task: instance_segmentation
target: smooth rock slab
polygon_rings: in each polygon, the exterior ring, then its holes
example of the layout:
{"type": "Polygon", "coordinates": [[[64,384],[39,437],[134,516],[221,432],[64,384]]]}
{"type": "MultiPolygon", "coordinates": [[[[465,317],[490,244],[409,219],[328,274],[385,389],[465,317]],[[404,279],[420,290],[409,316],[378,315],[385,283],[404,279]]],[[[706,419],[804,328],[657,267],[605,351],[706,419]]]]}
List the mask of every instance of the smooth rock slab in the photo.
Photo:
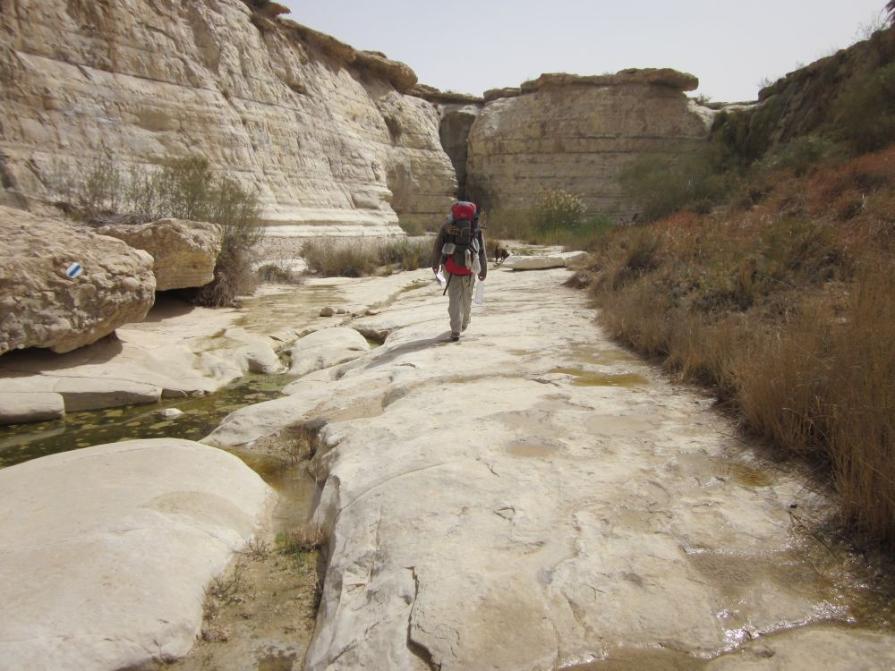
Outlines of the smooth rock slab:
{"type": "Polygon", "coordinates": [[[579,252],[572,252],[545,255],[521,256],[511,256],[501,265],[505,268],[519,271],[534,270],[541,270],[566,267],[573,262],[582,259],[587,256],[586,252],[579,252]]]}
{"type": "Polygon", "coordinates": [[[294,375],[305,375],[311,372],[349,361],[370,350],[369,344],[359,332],[351,328],[330,328],[318,331],[298,340],[291,349],[292,363],[290,373],[294,375]]]}
{"type": "MultiPolygon", "coordinates": [[[[562,269],[531,273],[495,273],[489,281],[488,303],[473,307],[472,323],[458,344],[448,341],[446,302],[435,285],[402,293],[380,313],[355,322],[358,328],[389,330],[384,345],[334,369],[312,373],[284,389],[287,396],[238,410],[204,440],[264,452],[268,437],[296,424],[322,426],[312,468],[322,488],[313,519],[328,534],[327,569],[315,634],[304,663],[307,670],[404,669],[547,671],[605,659],[607,668],[648,668],[643,660],[694,662],[681,668],[696,668],[757,636],[771,640],[784,627],[849,620],[851,595],[865,589],[830,560],[817,561],[818,544],[799,544],[790,515],[792,504],[812,519],[827,505],[796,473],[761,463],[705,398],[668,383],[647,365],[611,344],[595,325],[584,294],[562,287],[569,274],[562,269]]],[[[837,648],[860,659],[866,642],[860,625],[845,629],[837,648]]],[[[807,647],[803,662],[824,669],[826,649],[807,647]]],[[[886,633],[878,645],[895,648],[895,638],[886,633]]]]}
{"type": "Polygon", "coordinates": [[[274,492],[236,456],[185,440],[156,439],[104,445],[38,459],[0,471],[0,603],[4,604],[0,627],[0,665],[9,669],[49,670],[74,669],[81,671],[128,668],[155,660],[168,660],[187,654],[201,626],[205,584],[225,568],[233,553],[247,542],[265,519],[274,492]]]}
{"type": "Polygon", "coordinates": [[[4,382],[7,390],[23,395],[38,393],[50,393],[58,395],[63,399],[65,412],[76,412],[132,405],[144,405],[158,402],[162,395],[162,388],[152,385],[129,380],[97,377],[54,377],[50,375],[38,375],[11,379],[4,382]]]}
{"type": "Polygon", "coordinates": [[[46,421],[63,417],[65,413],[65,407],[63,397],[57,393],[42,393],[0,393],[0,425],[46,421]]]}

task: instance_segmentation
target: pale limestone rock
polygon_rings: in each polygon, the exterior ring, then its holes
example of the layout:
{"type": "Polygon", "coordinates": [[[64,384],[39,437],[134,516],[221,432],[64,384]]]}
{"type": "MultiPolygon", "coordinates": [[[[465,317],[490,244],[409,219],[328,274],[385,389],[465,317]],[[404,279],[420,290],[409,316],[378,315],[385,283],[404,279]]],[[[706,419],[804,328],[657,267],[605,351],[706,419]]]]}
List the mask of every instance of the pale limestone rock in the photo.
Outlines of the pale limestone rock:
{"type": "Polygon", "coordinates": [[[359,52],[340,41],[284,19],[273,19],[254,12],[239,0],[158,3],[151,0],[97,3],[63,0],[16,0],[15,10],[0,12],[0,111],[5,119],[0,135],[4,180],[18,196],[54,201],[68,199],[65,176],[78,183],[98,157],[111,157],[126,175],[131,166],[149,166],[178,156],[197,155],[207,158],[212,169],[239,180],[243,187],[258,194],[272,240],[315,235],[399,235],[398,218],[424,219],[453,198],[457,179],[439,142],[437,116],[431,103],[405,94],[417,79],[410,68],[373,52],[359,52]],[[403,132],[390,132],[390,123],[403,132]]]}
{"type": "Polygon", "coordinates": [[[386,296],[396,295],[426,274],[426,270],[383,277],[314,279],[299,287],[267,287],[237,310],[196,307],[162,294],[147,320],[118,328],[116,336],[63,355],[37,349],[9,353],[0,359],[0,376],[10,393],[60,393],[71,409],[95,409],[128,403],[155,403],[160,398],[181,398],[214,392],[251,371],[272,375],[287,370],[275,353],[297,339],[327,324],[318,315],[322,301],[344,300],[360,313],[386,296]]]}
{"type": "MultiPolygon", "coordinates": [[[[388,667],[450,671],[486,667],[497,670],[574,668],[575,664],[614,656],[615,650],[658,651],[703,661],[791,622],[811,629],[826,620],[848,621],[848,590],[860,588],[860,578],[848,578],[813,540],[801,546],[791,530],[790,503],[811,519],[826,505],[798,475],[758,461],[730,424],[700,396],[670,384],[647,365],[616,347],[596,328],[586,295],[561,287],[569,274],[562,269],[531,273],[495,273],[489,280],[488,305],[474,308],[471,326],[457,344],[448,341],[447,302],[433,284],[401,294],[380,313],[354,321],[354,327],[390,333],[383,346],[337,367],[312,373],[285,388],[286,397],[236,411],[205,442],[263,451],[267,437],[293,425],[323,426],[313,468],[323,487],[313,521],[329,533],[328,566],[316,632],[304,664],[312,671],[388,667]],[[767,481],[759,486],[736,474],[761,469],[767,481]]],[[[836,646],[859,659],[867,638],[854,626],[836,646]]],[[[804,664],[824,669],[829,648],[804,646],[804,664]]],[[[893,637],[886,632],[874,644],[892,649],[893,637]]]]}
{"type": "Polygon", "coordinates": [[[472,127],[481,110],[481,105],[464,104],[464,105],[449,104],[440,106],[441,118],[439,130],[441,143],[451,160],[457,175],[458,185],[458,197],[466,198],[466,178],[468,155],[468,138],[472,127]]]}
{"type": "Polygon", "coordinates": [[[77,669],[83,671],[130,668],[180,657],[189,651],[201,626],[205,585],[223,571],[234,552],[240,550],[264,522],[274,494],[261,478],[235,456],[185,440],[162,439],[124,442],[63,453],[0,470],[0,583],[0,597],[4,614],[0,621],[0,658],[5,668],[36,670],[77,669]]]}
{"type": "Polygon", "coordinates": [[[631,160],[644,154],[689,152],[699,147],[709,135],[704,118],[693,109],[683,90],[691,90],[698,81],[693,76],[669,70],[627,70],[614,75],[586,76],[548,73],[514,91],[491,92],[469,135],[469,156],[467,168],[467,190],[470,198],[488,209],[521,210],[534,206],[545,189],[563,189],[581,197],[591,213],[603,213],[626,221],[636,215],[636,207],[623,199],[618,177],[631,160]]]}
{"type": "Polygon", "coordinates": [[[285,372],[286,368],[273,348],[268,341],[259,339],[236,350],[236,355],[245,359],[249,372],[271,375],[285,372]]]}
{"type": "Polygon", "coordinates": [[[503,268],[519,271],[552,269],[553,268],[563,268],[574,262],[579,261],[587,257],[587,252],[569,252],[544,255],[537,254],[533,255],[515,255],[508,258],[502,265],[503,268]]]}
{"type": "Polygon", "coordinates": [[[0,392],[0,425],[37,422],[61,418],[65,413],[65,407],[63,398],[59,393],[45,392],[23,393],[0,392]]]}
{"type": "Polygon", "coordinates": [[[134,225],[122,224],[106,225],[99,228],[96,232],[122,240],[132,247],[146,251],[154,258],[153,271],[156,278],[156,291],[164,291],[173,289],[204,286],[213,280],[216,261],[221,249],[223,232],[218,224],[170,219],[163,219],[150,223],[134,225]]]}
{"type": "Polygon", "coordinates": [[[333,366],[356,358],[369,350],[369,345],[363,335],[351,328],[327,328],[308,335],[298,340],[291,348],[292,363],[290,373],[294,375],[305,375],[314,371],[333,366]]]}
{"type": "Polygon", "coordinates": [[[16,349],[38,347],[64,353],[99,340],[123,324],[141,321],[154,303],[155,279],[152,273],[152,258],[145,252],[133,249],[123,242],[99,235],[86,228],[55,218],[33,215],[23,211],[0,207],[0,354],[16,349]],[[84,269],[80,276],[70,279],[65,272],[75,262],[84,269]]]}

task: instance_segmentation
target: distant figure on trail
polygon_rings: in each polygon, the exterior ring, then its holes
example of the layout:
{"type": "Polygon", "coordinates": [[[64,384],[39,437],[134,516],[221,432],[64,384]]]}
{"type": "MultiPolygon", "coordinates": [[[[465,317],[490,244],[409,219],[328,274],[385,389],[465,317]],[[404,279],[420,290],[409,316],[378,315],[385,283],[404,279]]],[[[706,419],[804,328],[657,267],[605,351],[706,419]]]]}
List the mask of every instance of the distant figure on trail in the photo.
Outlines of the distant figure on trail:
{"type": "Polygon", "coordinates": [[[442,265],[448,278],[445,292],[449,294],[449,309],[451,336],[451,341],[458,341],[461,333],[467,329],[470,323],[473,291],[476,275],[481,282],[485,280],[487,273],[487,257],[483,235],[479,222],[479,213],[474,203],[461,201],[453,204],[449,220],[442,225],[434,245],[432,271],[437,274],[442,265]]]}

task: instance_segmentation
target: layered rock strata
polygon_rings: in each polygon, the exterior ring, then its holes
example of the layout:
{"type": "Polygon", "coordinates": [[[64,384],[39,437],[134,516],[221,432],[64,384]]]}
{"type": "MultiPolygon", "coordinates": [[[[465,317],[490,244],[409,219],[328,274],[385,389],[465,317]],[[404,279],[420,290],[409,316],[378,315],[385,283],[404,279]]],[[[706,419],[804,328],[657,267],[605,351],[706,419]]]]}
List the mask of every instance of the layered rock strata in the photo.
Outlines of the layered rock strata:
{"type": "Polygon", "coordinates": [[[438,139],[438,115],[431,103],[406,94],[417,82],[412,69],[374,52],[360,52],[330,37],[233,0],[180,3],[139,0],[125,4],[108,0],[0,0],[0,112],[5,120],[0,133],[4,197],[64,201],[82,189],[93,164],[111,162],[127,177],[130,167],[150,167],[173,157],[205,156],[213,169],[226,174],[260,196],[263,219],[277,236],[338,235],[399,235],[398,217],[419,221],[444,211],[456,188],[455,175],[438,139]]]}
{"type": "Polygon", "coordinates": [[[548,73],[515,89],[488,91],[485,106],[470,130],[467,171],[467,195],[489,209],[513,210],[530,208],[546,189],[560,189],[580,195],[592,213],[605,213],[623,220],[633,218],[636,209],[623,199],[618,176],[633,159],[642,155],[688,152],[701,145],[707,137],[710,115],[701,114],[683,92],[697,88],[697,78],[671,70],[626,70],[613,75],[587,76],[548,73]]]}
{"type": "Polygon", "coordinates": [[[164,662],[182,656],[192,647],[201,625],[206,584],[225,568],[233,553],[242,549],[264,522],[275,495],[258,475],[233,455],[183,440],[164,439],[135,441],[93,447],[42,458],[0,470],[0,577],[0,595],[5,611],[0,621],[0,655],[4,669],[78,669],[82,671],[148,667],[150,662],[164,662]]]}
{"type": "Polygon", "coordinates": [[[148,252],[154,258],[153,271],[156,278],[156,291],[164,291],[173,289],[205,286],[213,280],[216,261],[221,249],[223,233],[221,227],[215,224],[171,219],[164,219],[154,222],[137,225],[119,224],[103,226],[97,230],[101,234],[120,239],[132,247],[148,252]]]}
{"type": "Polygon", "coordinates": [[[85,228],[55,218],[32,215],[24,211],[0,207],[0,353],[32,347],[49,348],[58,353],[67,352],[99,340],[123,324],[141,321],[153,305],[156,285],[152,270],[153,260],[148,253],[130,247],[122,241],[97,234],[85,228]]]}

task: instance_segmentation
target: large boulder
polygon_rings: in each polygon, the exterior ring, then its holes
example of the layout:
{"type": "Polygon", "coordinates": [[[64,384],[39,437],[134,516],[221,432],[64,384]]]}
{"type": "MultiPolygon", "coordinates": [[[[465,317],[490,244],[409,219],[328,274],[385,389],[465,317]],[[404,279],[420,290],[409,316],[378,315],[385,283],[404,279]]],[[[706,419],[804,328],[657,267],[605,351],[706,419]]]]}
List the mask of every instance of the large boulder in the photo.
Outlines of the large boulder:
{"type": "Polygon", "coordinates": [[[163,219],[154,222],[136,225],[114,224],[104,226],[99,229],[99,233],[122,240],[132,247],[148,252],[154,259],[153,271],[156,276],[156,291],[205,286],[213,280],[216,261],[221,249],[223,233],[221,227],[213,223],[168,219],[163,219]]]}
{"type": "Polygon", "coordinates": [[[180,657],[190,650],[201,625],[205,585],[225,568],[233,553],[241,549],[264,520],[274,492],[236,456],[184,440],[163,439],[136,441],[94,447],[46,457],[0,471],[0,598],[4,613],[0,621],[0,666],[11,669],[78,669],[82,671],[131,668],[180,657]]]}
{"type": "Polygon", "coordinates": [[[152,257],[144,251],[134,249],[121,241],[97,234],[85,228],[52,217],[38,216],[19,210],[0,207],[0,354],[30,347],[49,348],[61,354],[91,343],[113,332],[117,327],[130,322],[142,321],[153,304],[156,284],[152,269],[152,257]],[[80,275],[70,278],[66,272],[76,262],[83,269],[80,275]]]}

